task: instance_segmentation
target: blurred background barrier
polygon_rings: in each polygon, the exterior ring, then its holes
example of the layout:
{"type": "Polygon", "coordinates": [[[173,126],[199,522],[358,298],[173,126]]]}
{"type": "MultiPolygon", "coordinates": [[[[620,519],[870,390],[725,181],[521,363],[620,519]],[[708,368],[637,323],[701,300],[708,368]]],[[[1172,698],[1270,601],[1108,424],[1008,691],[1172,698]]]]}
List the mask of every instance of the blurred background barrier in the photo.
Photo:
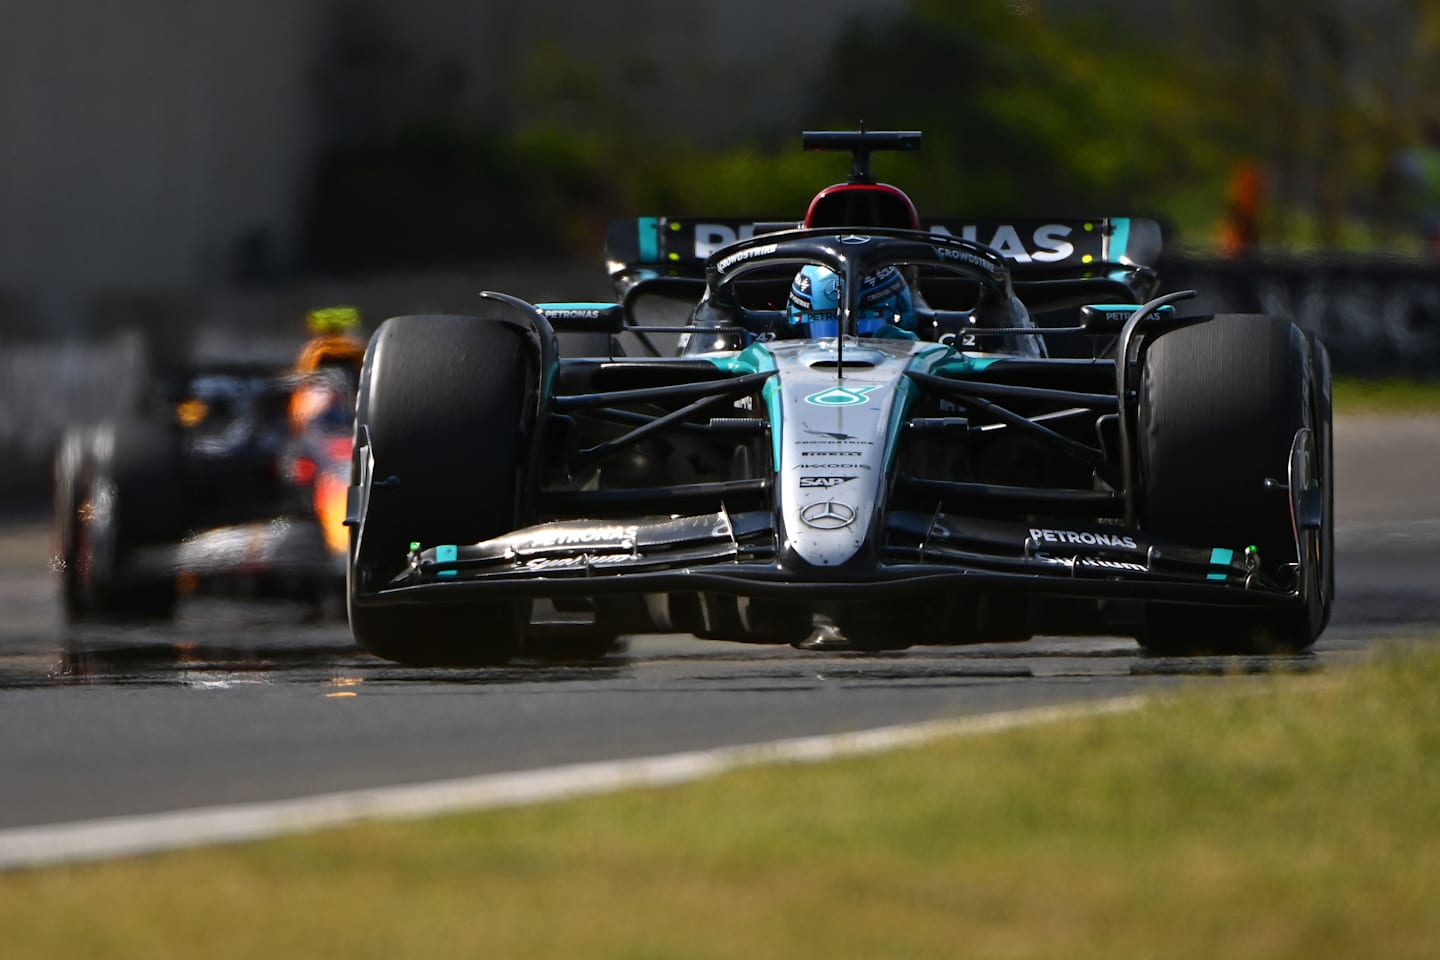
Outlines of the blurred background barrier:
{"type": "Polygon", "coordinates": [[[92,422],[134,405],[142,392],[148,369],[143,335],[134,330],[91,341],[70,340],[65,342],[13,341],[0,335],[0,497],[33,497],[49,490],[52,451],[62,429],[68,424],[92,422]]]}
{"type": "Polygon", "coordinates": [[[1202,295],[1187,311],[1268,313],[1291,318],[1303,329],[1316,333],[1328,346],[1337,375],[1426,379],[1440,377],[1440,263],[1359,258],[1318,258],[1251,261],[1165,258],[1159,267],[1167,290],[1194,288],[1202,295]]]}

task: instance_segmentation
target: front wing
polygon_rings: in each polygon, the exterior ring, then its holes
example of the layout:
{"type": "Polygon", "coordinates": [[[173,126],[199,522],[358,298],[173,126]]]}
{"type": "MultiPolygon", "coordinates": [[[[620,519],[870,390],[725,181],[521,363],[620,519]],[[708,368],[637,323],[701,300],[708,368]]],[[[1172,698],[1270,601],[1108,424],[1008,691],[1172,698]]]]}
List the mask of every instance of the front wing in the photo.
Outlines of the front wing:
{"type": "MultiPolygon", "coordinates": [[[[1299,588],[1276,583],[1260,573],[1260,558],[1252,547],[1199,548],[1171,543],[1110,524],[1065,522],[1063,528],[905,510],[890,513],[880,562],[862,570],[818,567],[790,568],[775,558],[773,517],[768,511],[722,512],[691,516],[559,521],[534,526],[476,544],[412,545],[408,568],[377,592],[356,591],[355,601],[362,606],[526,596],[589,596],[687,591],[824,600],[938,589],[1029,592],[1056,597],[1132,598],[1278,609],[1298,607],[1305,601],[1299,588]]],[[[1294,585],[1307,582],[1297,564],[1294,585]]]]}

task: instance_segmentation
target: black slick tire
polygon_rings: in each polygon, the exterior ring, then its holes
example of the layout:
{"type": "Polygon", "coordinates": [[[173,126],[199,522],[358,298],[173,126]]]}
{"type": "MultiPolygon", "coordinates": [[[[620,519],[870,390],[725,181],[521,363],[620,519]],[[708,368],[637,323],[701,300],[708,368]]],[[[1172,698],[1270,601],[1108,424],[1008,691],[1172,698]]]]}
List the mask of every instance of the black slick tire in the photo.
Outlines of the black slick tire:
{"type": "Polygon", "coordinates": [[[175,616],[178,598],[176,576],[166,551],[176,546],[183,533],[183,502],[178,439],[168,424],[139,419],[129,419],[66,433],[56,454],[53,499],[55,532],[60,563],[62,608],[69,621],[166,621],[175,616]]]}
{"type": "MultiPolygon", "coordinates": [[[[1267,480],[1287,481],[1291,446],[1298,430],[1317,427],[1310,342],[1293,323],[1267,315],[1219,315],[1210,320],[1166,332],[1147,345],[1142,355],[1137,436],[1141,524],[1149,532],[1193,546],[1257,547],[1264,571],[1284,582],[1284,567],[1297,561],[1294,529],[1286,492],[1266,485],[1267,480]]],[[[1287,653],[1309,648],[1323,626],[1320,589],[1314,589],[1303,609],[1279,612],[1237,607],[1151,603],[1139,640],[1151,652],[1164,655],[1287,653]]]]}
{"type": "Polygon", "coordinates": [[[347,608],[352,634],[361,646],[379,657],[414,666],[500,664],[519,653],[531,604],[518,600],[447,602],[442,595],[429,602],[387,606],[356,604],[356,591],[376,591],[404,570],[410,542],[428,545],[473,543],[513,530],[523,510],[525,467],[537,410],[540,363],[522,333],[500,320],[453,315],[419,315],[387,319],[373,337],[363,366],[357,400],[355,459],[351,483],[359,481],[365,456],[374,457],[374,471],[360,524],[352,527],[347,579],[347,608]]]}

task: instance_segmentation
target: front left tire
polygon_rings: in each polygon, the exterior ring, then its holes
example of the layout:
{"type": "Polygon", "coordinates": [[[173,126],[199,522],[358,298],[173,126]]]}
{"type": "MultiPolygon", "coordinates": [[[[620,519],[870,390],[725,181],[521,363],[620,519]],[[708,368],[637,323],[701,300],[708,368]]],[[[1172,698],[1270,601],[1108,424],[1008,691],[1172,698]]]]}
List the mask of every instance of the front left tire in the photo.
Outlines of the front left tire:
{"type": "Polygon", "coordinates": [[[1297,584],[1303,604],[1286,611],[1159,603],[1151,604],[1139,640],[1148,650],[1165,655],[1293,653],[1311,647],[1326,623],[1333,586],[1325,571],[1333,568],[1328,553],[1333,522],[1328,358],[1316,355],[1316,345],[1290,321],[1269,315],[1218,315],[1207,321],[1165,332],[1148,344],[1142,355],[1137,437],[1142,527],[1151,532],[1192,546],[1257,547],[1263,572],[1282,583],[1297,562],[1307,579],[1297,584]],[[1303,560],[1297,552],[1297,530],[1286,490],[1266,481],[1288,482],[1292,444],[1302,435],[1304,457],[1324,503],[1320,529],[1298,531],[1303,560]]]}

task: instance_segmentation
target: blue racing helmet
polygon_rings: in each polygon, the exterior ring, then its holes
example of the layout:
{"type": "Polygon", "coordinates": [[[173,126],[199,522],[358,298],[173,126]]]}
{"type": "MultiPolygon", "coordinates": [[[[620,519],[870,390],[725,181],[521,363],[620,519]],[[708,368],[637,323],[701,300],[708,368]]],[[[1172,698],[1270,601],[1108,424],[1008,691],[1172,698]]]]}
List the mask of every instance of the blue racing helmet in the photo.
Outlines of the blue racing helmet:
{"type": "MultiPolygon", "coordinates": [[[[794,337],[832,337],[838,335],[838,310],[842,285],[842,279],[830,269],[819,265],[807,265],[798,272],[793,280],[787,306],[788,335],[794,337]]],[[[870,335],[886,325],[895,325],[911,331],[915,325],[912,296],[899,269],[893,266],[885,266],[875,273],[862,278],[856,317],[858,335],[870,335]]]]}

